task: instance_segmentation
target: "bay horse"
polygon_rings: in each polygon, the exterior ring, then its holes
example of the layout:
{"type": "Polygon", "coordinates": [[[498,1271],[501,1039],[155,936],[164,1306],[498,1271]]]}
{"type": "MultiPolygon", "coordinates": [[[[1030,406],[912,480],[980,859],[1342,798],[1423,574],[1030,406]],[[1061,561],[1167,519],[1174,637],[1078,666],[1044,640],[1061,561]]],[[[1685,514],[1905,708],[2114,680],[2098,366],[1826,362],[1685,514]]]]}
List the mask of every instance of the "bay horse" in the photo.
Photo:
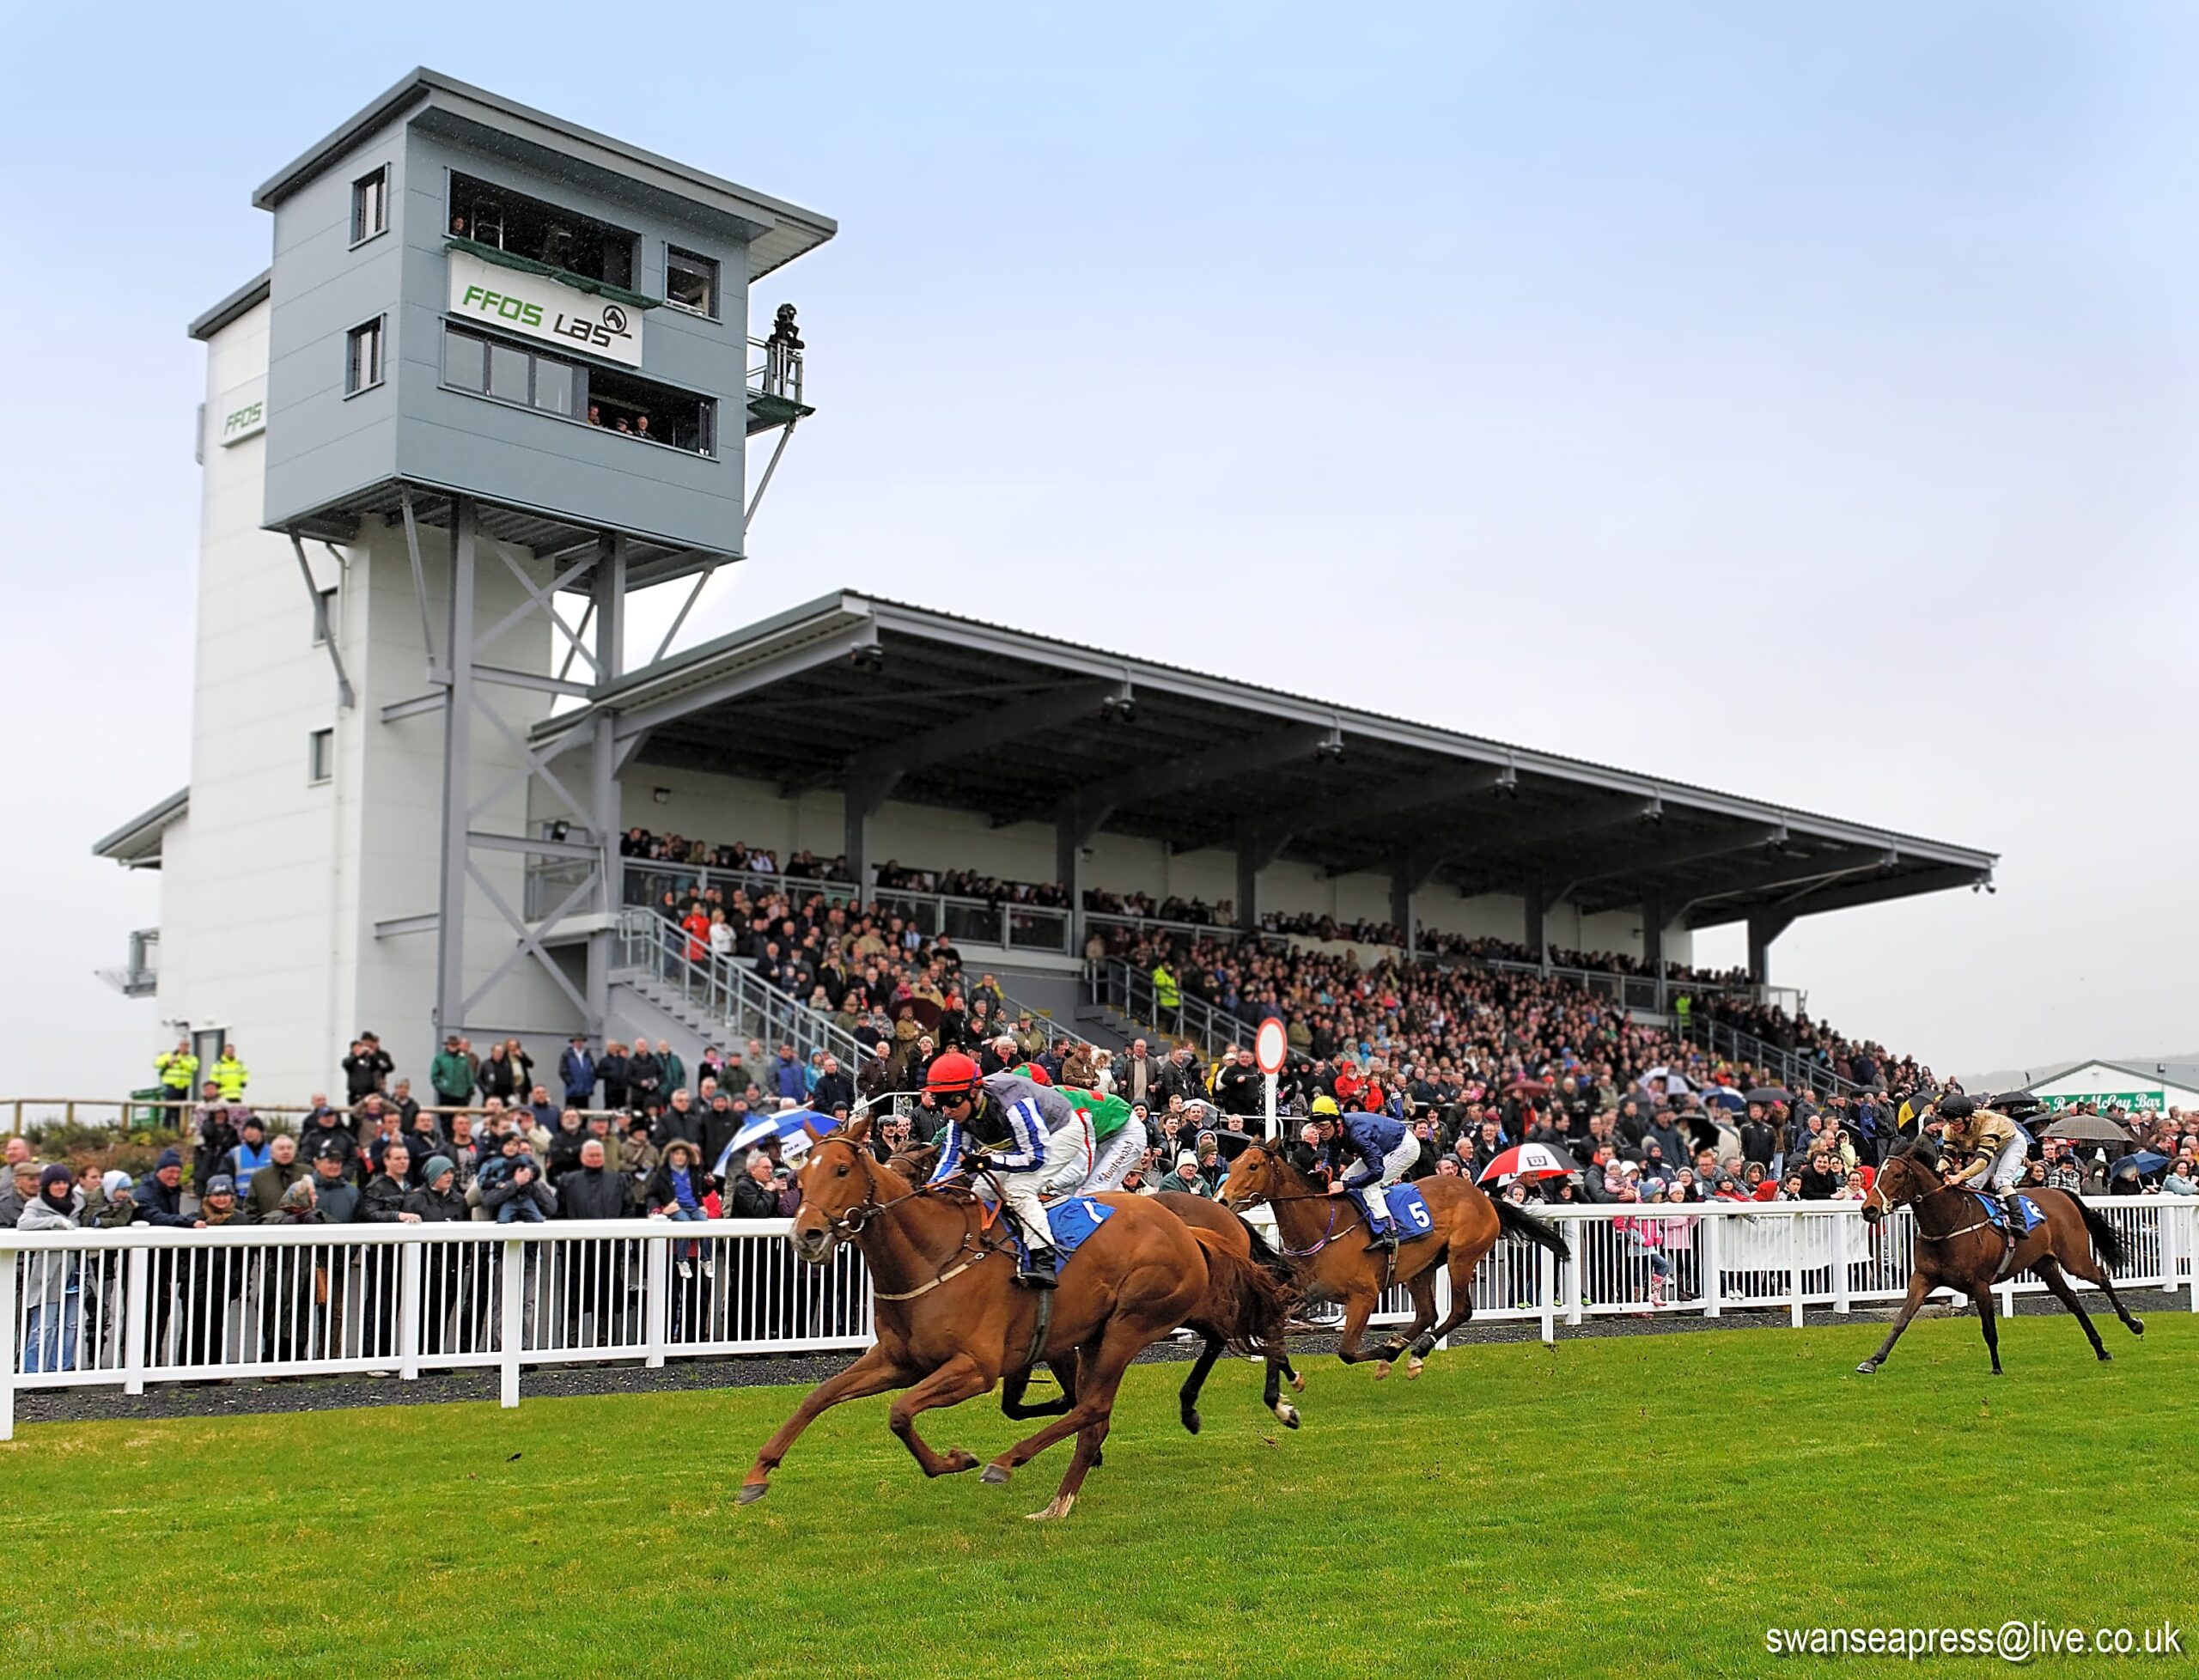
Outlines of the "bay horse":
{"type": "Polygon", "coordinates": [[[1880,1166],[1861,1209],[1866,1221],[1875,1226],[1899,1206],[1913,1208],[1916,1229],[1909,1292],[1881,1346],[1855,1368],[1861,1374],[1875,1373],[1932,1290],[1941,1286],[1968,1295],[1977,1306],[1993,1375],[2003,1375],[1991,1288],[2002,1276],[2032,1271],[2074,1316],[2100,1361],[2112,1359],[2067,1275],[2071,1272],[2099,1287],[2132,1335],[2143,1336],[2144,1324],[2127,1310],[2114,1288],[2111,1269],[2124,1259],[2123,1239],[2106,1215],[2063,1191],[2041,1187],[2021,1188],[2047,1217],[2010,1251],[2000,1230],[1987,1220],[1974,1192],[1946,1184],[1940,1175],[1940,1151],[1927,1138],[1897,1153],[1880,1166]]]}
{"type": "MultiPolygon", "coordinates": [[[[1160,1191],[1141,1198],[1167,1208],[1191,1227],[1206,1231],[1235,1255],[1266,1269],[1282,1285],[1293,1282],[1293,1268],[1246,1220],[1212,1199],[1182,1191],[1160,1191]]],[[[1010,1371],[1002,1379],[1002,1414],[1014,1421],[1063,1414],[1075,1403],[1076,1379],[1074,1352],[1058,1364],[1046,1361],[1062,1391],[1055,1400],[1033,1404],[1025,1402],[1032,1367],[1010,1371]]],[[[1305,1379],[1295,1371],[1281,1341],[1263,1354],[1265,1372],[1263,1402],[1283,1425],[1295,1430],[1303,1420],[1295,1404],[1281,1398],[1281,1383],[1287,1379],[1295,1392],[1304,1392],[1305,1379]]],[[[1179,1415],[1188,1433],[1197,1433],[1202,1425],[1197,1403],[1210,1370],[1228,1345],[1223,1336],[1203,1331],[1203,1348],[1179,1391],[1179,1415]]],[[[911,1182],[923,1183],[935,1167],[940,1147],[937,1143],[914,1143],[898,1150],[888,1163],[911,1182]]]]}
{"type": "Polygon", "coordinates": [[[1378,1379],[1387,1376],[1398,1355],[1410,1352],[1407,1376],[1417,1377],[1436,1342],[1473,1315],[1472,1280],[1477,1265],[1502,1234],[1518,1235],[1567,1258],[1569,1245],[1555,1228],[1502,1200],[1494,1200],[1465,1178],[1431,1177],[1414,1181],[1434,1222],[1432,1235],[1400,1241],[1392,1277],[1388,1255],[1352,1238],[1367,1228],[1364,1214],[1346,1194],[1332,1195],[1324,1184],[1291,1163],[1280,1143],[1272,1141],[1248,1145],[1232,1162],[1223,1185],[1223,1202],[1234,1211],[1266,1201],[1275,1211],[1282,1256],[1294,1263],[1307,1296],[1343,1302],[1346,1313],[1337,1354],[1346,1365],[1374,1359],[1378,1379]],[[1362,1334],[1387,1281],[1407,1287],[1416,1310],[1413,1323],[1381,1348],[1363,1348],[1362,1334]],[[1434,1280],[1438,1265],[1447,1265],[1452,1289],[1452,1311],[1437,1324],[1434,1280]]]}
{"type": "Polygon", "coordinates": [[[1051,1319],[1039,1335],[1041,1293],[1015,1285],[1016,1257],[995,1214],[967,1190],[922,1190],[871,1156],[867,1116],[816,1141],[799,1176],[803,1197],[789,1239],[801,1260],[821,1267],[842,1241],[853,1241],[863,1255],[873,1283],[874,1344],[850,1367],[817,1385],[760,1451],[736,1495],[744,1506],[765,1495],[771,1473],[816,1415],[845,1401],[900,1389],[888,1422],[928,1477],[969,1470],[979,1462],[963,1449],[937,1454],[916,1431],[917,1415],[990,1392],[1006,1372],[1075,1356],[1075,1400],[1061,1416],[992,1459],[981,1479],[996,1486],[1053,1443],[1075,1435],[1076,1450],[1054,1498],[1032,1520],[1066,1518],[1109,1430],[1114,1397],[1136,1354],[1184,1324],[1242,1346],[1278,1345],[1287,1318],[1288,1295],[1270,1275],[1142,1197],[1111,1195],[1097,1198],[1113,1209],[1069,1261],[1051,1295],[1051,1319]]]}

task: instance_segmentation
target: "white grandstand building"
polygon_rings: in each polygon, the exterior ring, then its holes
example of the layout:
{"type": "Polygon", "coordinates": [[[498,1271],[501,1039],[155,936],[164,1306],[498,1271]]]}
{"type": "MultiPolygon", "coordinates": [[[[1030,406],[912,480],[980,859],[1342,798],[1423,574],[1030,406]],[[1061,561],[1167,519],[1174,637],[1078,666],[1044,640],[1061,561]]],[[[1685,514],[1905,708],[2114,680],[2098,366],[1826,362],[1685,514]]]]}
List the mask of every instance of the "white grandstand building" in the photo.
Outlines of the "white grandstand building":
{"type": "MultiPolygon", "coordinates": [[[[190,780],[97,843],[102,856],[161,872],[161,924],[135,940],[123,985],[154,1001],[149,1038],[244,1044],[260,1091],[326,1089],[352,1036],[370,1028],[416,1077],[446,1031],[554,1045],[570,1033],[701,1039],[783,1024],[780,1001],[741,986],[700,1013],[661,985],[644,904],[704,870],[620,858],[627,827],[834,859],[867,884],[882,861],[1159,898],[1361,919],[1638,958],[1653,973],[1629,1002],[1661,1008],[1659,964],[1687,961],[1695,928],[1745,922],[1753,981],[1767,985],[1770,945],[1795,917],[1989,880],[1991,855],[1197,673],[844,590],[696,648],[629,648],[625,607],[635,589],[692,590],[743,555],[746,517],[807,405],[795,330],[750,338],[752,284],[832,237],[830,219],[423,70],[409,76],[271,178],[253,199],[272,219],[272,264],[192,324],[207,362],[190,780]]],[[[1057,1015],[1083,1003],[1086,910],[997,908],[901,893],[896,904],[1057,1015]]]]}

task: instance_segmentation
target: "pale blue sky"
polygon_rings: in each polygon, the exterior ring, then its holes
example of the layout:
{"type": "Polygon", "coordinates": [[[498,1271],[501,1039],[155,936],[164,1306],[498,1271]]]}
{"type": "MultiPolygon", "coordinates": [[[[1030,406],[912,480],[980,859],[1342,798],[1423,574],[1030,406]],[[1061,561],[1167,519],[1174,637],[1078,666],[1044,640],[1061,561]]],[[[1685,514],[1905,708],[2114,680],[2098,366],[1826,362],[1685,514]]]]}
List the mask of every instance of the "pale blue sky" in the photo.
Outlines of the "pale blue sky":
{"type": "Polygon", "coordinates": [[[153,886],[90,860],[89,841],[183,781],[197,490],[189,437],[202,367],[182,324],[266,263],[268,223],[247,201],[259,180],[419,62],[838,216],[841,238],[764,283],[755,302],[801,305],[819,416],[798,437],[752,536],[753,562],[697,611],[700,636],[844,583],[2005,853],[2000,889],[1805,922],[1776,947],[1776,968],[1837,1023],[1958,1068],[2199,1048],[2192,892],[2195,371],[2196,15],[2183,7],[1503,5],[1380,11],[1112,7],[1090,23],[1029,9],[415,8],[18,12],[0,82],[3,309],[15,398],[0,416],[15,513],[21,813],[0,853],[14,961],[0,981],[0,1088],[135,1083],[152,1025],[90,978],[154,913],[153,886]]]}

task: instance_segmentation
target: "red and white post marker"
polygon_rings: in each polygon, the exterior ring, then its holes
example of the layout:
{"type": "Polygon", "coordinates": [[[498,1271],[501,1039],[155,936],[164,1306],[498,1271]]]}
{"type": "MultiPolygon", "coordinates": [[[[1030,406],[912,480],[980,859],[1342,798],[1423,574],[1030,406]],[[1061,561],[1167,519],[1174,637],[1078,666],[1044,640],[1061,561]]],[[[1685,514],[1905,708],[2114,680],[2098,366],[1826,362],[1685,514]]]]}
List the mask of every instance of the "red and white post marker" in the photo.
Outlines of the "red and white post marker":
{"type": "Polygon", "coordinates": [[[1271,1017],[1263,1021],[1257,1032],[1254,1049],[1256,1062],[1264,1076],[1266,1137],[1272,1141],[1280,1134],[1277,1108],[1278,1074],[1287,1054],[1287,1035],[1281,1020],[1271,1017]]]}

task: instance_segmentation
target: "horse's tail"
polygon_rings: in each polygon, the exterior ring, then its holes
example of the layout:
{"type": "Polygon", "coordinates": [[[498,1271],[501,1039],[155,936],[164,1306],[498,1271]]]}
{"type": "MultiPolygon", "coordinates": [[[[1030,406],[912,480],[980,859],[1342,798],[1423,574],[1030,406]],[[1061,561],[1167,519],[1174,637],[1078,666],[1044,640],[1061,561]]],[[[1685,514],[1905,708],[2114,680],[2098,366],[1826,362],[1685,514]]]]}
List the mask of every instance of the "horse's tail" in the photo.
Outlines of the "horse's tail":
{"type": "Polygon", "coordinates": [[[1275,1275],[1279,1281],[1288,1283],[1294,1275],[1291,1263],[1242,1214],[1234,1214],[1248,1242],[1252,1261],[1275,1275]]]}
{"type": "Polygon", "coordinates": [[[1570,1258],[1569,1247],[1564,1238],[1555,1227],[1526,1212],[1516,1205],[1502,1197],[1492,1198],[1502,1229],[1506,1234],[1520,1237],[1550,1250],[1561,1259],[1570,1258]]]}
{"type": "Polygon", "coordinates": [[[2089,1233],[2098,1257],[2111,1270],[2122,1265],[2126,1258],[2127,1246],[2121,1233],[2107,1215],[2073,1195],[2070,1199],[2075,1206],[2089,1233]]]}
{"type": "Polygon", "coordinates": [[[1267,1265],[1233,1253],[1220,1233],[1194,1227],[1190,1233],[1201,1247],[1208,1267],[1208,1291],[1193,1315],[1192,1323],[1221,1337],[1234,1351],[1252,1352],[1282,1345],[1296,1293],[1267,1265]]]}

